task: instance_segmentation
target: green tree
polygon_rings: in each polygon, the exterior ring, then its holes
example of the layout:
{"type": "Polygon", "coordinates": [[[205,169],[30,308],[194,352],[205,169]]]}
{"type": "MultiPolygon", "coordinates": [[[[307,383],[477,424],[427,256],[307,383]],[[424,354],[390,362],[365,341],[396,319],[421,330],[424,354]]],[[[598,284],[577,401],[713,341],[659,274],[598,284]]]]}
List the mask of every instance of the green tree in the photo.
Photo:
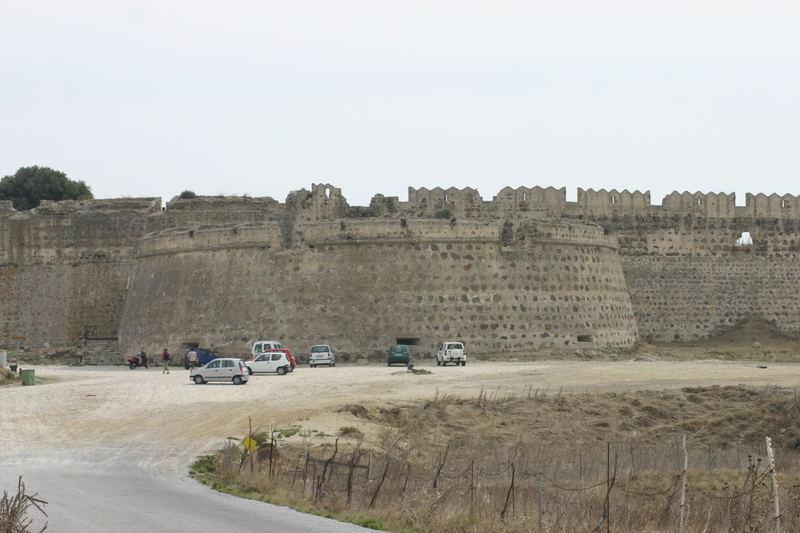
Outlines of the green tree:
{"type": "Polygon", "coordinates": [[[11,200],[15,208],[19,210],[27,210],[38,206],[42,200],[51,200],[58,201],[70,199],[81,200],[94,198],[90,189],[83,181],[70,180],[63,172],[46,167],[32,166],[19,168],[15,174],[5,176],[0,182],[0,200],[11,200]]]}

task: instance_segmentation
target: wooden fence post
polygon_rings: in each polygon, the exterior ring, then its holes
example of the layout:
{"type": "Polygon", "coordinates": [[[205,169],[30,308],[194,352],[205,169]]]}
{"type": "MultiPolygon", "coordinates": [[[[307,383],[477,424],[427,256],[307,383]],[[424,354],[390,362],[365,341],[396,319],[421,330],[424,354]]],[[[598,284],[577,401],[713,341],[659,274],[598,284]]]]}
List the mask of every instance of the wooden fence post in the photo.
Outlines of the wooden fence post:
{"type": "Polygon", "coordinates": [[[539,533],[543,533],[543,510],[544,506],[543,503],[544,495],[543,497],[544,483],[544,476],[543,472],[539,472],[538,475],[538,523],[539,533]]]}
{"type": "Polygon", "coordinates": [[[436,489],[438,485],[438,480],[442,470],[446,462],[449,450],[450,449],[446,448],[445,451],[443,458],[441,462],[438,467],[437,471],[433,480],[433,488],[436,489]]]}
{"type": "Polygon", "coordinates": [[[382,475],[374,493],[369,504],[369,508],[373,507],[378,495],[382,485],[387,475],[390,463],[389,457],[387,455],[386,460],[386,464],[382,475]]]}
{"type": "Polygon", "coordinates": [[[775,469],[774,456],[771,439],[768,435],[767,437],[765,437],[769,468],[770,475],[772,483],[772,492],[774,504],[774,525],[775,533],[781,533],[781,516],[779,494],[779,490],[777,476],[775,469]]]}
{"type": "Polygon", "coordinates": [[[500,515],[501,520],[505,519],[506,514],[511,497],[514,492],[515,476],[515,465],[513,461],[511,464],[511,479],[508,491],[506,497],[504,505],[500,515]]]}
{"type": "Polygon", "coordinates": [[[686,445],[686,434],[684,434],[682,439],[683,457],[684,461],[683,462],[682,483],[680,501],[680,527],[679,532],[684,533],[685,529],[685,499],[688,468],[688,453],[686,445]]]}

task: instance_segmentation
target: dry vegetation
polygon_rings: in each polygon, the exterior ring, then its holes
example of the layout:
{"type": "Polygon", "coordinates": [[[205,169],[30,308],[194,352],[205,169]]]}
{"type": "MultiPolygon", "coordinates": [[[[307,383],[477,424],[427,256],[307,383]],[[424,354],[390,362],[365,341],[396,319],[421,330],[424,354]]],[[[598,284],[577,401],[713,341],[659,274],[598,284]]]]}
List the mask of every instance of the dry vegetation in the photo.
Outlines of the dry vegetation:
{"type": "MultiPolygon", "coordinates": [[[[47,502],[38,498],[38,494],[27,494],[25,486],[20,476],[18,483],[18,489],[16,495],[10,496],[5,490],[0,501],[0,532],[5,533],[31,533],[31,528],[33,521],[28,515],[32,507],[46,517],[47,515],[44,509],[47,504],[47,502]]],[[[38,532],[41,533],[47,529],[47,522],[38,532]]]]}
{"type": "Polygon", "coordinates": [[[15,383],[19,381],[19,376],[15,373],[7,369],[0,367],[0,385],[5,385],[15,383]]]}
{"type": "Polygon", "coordinates": [[[617,532],[676,531],[680,512],[679,497],[682,466],[681,434],[689,437],[689,469],[687,493],[687,532],[771,531],[773,526],[771,495],[764,457],[764,435],[772,436],[776,445],[785,531],[800,529],[800,407],[794,390],[711,387],[656,392],[575,394],[531,390],[525,395],[481,394],[471,399],[438,394],[427,402],[386,406],[347,405],[343,409],[353,421],[336,437],[271,439],[269,434],[260,435],[259,451],[248,455],[234,442],[214,458],[206,458],[195,465],[195,475],[218,488],[245,496],[273,501],[378,528],[414,531],[458,532],[587,531],[608,524],[617,532]]]}

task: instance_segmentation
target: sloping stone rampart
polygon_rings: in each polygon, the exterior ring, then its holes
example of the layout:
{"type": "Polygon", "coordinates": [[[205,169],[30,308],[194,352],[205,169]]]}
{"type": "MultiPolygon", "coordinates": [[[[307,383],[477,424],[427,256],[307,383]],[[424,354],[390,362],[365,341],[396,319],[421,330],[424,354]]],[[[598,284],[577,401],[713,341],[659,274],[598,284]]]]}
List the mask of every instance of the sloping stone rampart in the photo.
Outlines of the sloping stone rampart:
{"type": "Polygon", "coordinates": [[[502,243],[499,225],[428,220],[400,225],[400,221],[342,221],[303,225],[302,230],[309,246],[282,250],[235,246],[139,257],[129,293],[120,336],[124,350],[143,344],[154,351],[160,342],[172,346],[212,344],[231,353],[244,353],[255,338],[279,338],[293,350],[305,351],[314,343],[330,343],[344,351],[367,357],[404,338],[418,339],[420,350],[430,353],[444,337],[464,340],[472,351],[512,351],[558,346],[631,346],[637,333],[617,250],[604,236],[601,227],[582,222],[528,222],[514,229],[510,242],[502,243]],[[152,303],[166,300],[180,304],[154,314],[152,303]]]}

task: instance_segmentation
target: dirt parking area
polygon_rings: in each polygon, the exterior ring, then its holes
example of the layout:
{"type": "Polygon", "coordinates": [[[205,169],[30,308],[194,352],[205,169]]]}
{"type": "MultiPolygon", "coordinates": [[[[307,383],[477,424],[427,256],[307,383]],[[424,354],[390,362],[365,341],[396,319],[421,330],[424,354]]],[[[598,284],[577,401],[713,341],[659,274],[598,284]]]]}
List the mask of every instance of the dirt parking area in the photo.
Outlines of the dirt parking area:
{"type": "Polygon", "coordinates": [[[30,451],[52,449],[54,461],[72,449],[96,449],[98,459],[106,452],[114,456],[138,456],[140,466],[167,472],[182,472],[193,457],[219,446],[227,436],[244,434],[250,418],[257,428],[284,427],[296,423],[331,434],[347,422],[348,414],[336,412],[344,404],[378,405],[432,398],[437,392],[468,396],[484,391],[502,394],[539,390],[572,392],[653,390],[695,386],[742,384],[754,386],[776,385],[790,388],[800,385],[800,364],[772,363],[761,369],[762,363],[717,361],[623,362],[553,362],[519,363],[473,362],[464,367],[424,366],[431,374],[410,374],[403,367],[369,366],[345,366],[311,369],[303,366],[287,376],[256,375],[244,387],[225,384],[194,385],[184,369],[173,369],[169,376],[156,369],[131,371],[124,367],[37,367],[37,375],[55,380],[35,387],[8,386],[0,388],[0,457],[21,456],[30,451]]]}

